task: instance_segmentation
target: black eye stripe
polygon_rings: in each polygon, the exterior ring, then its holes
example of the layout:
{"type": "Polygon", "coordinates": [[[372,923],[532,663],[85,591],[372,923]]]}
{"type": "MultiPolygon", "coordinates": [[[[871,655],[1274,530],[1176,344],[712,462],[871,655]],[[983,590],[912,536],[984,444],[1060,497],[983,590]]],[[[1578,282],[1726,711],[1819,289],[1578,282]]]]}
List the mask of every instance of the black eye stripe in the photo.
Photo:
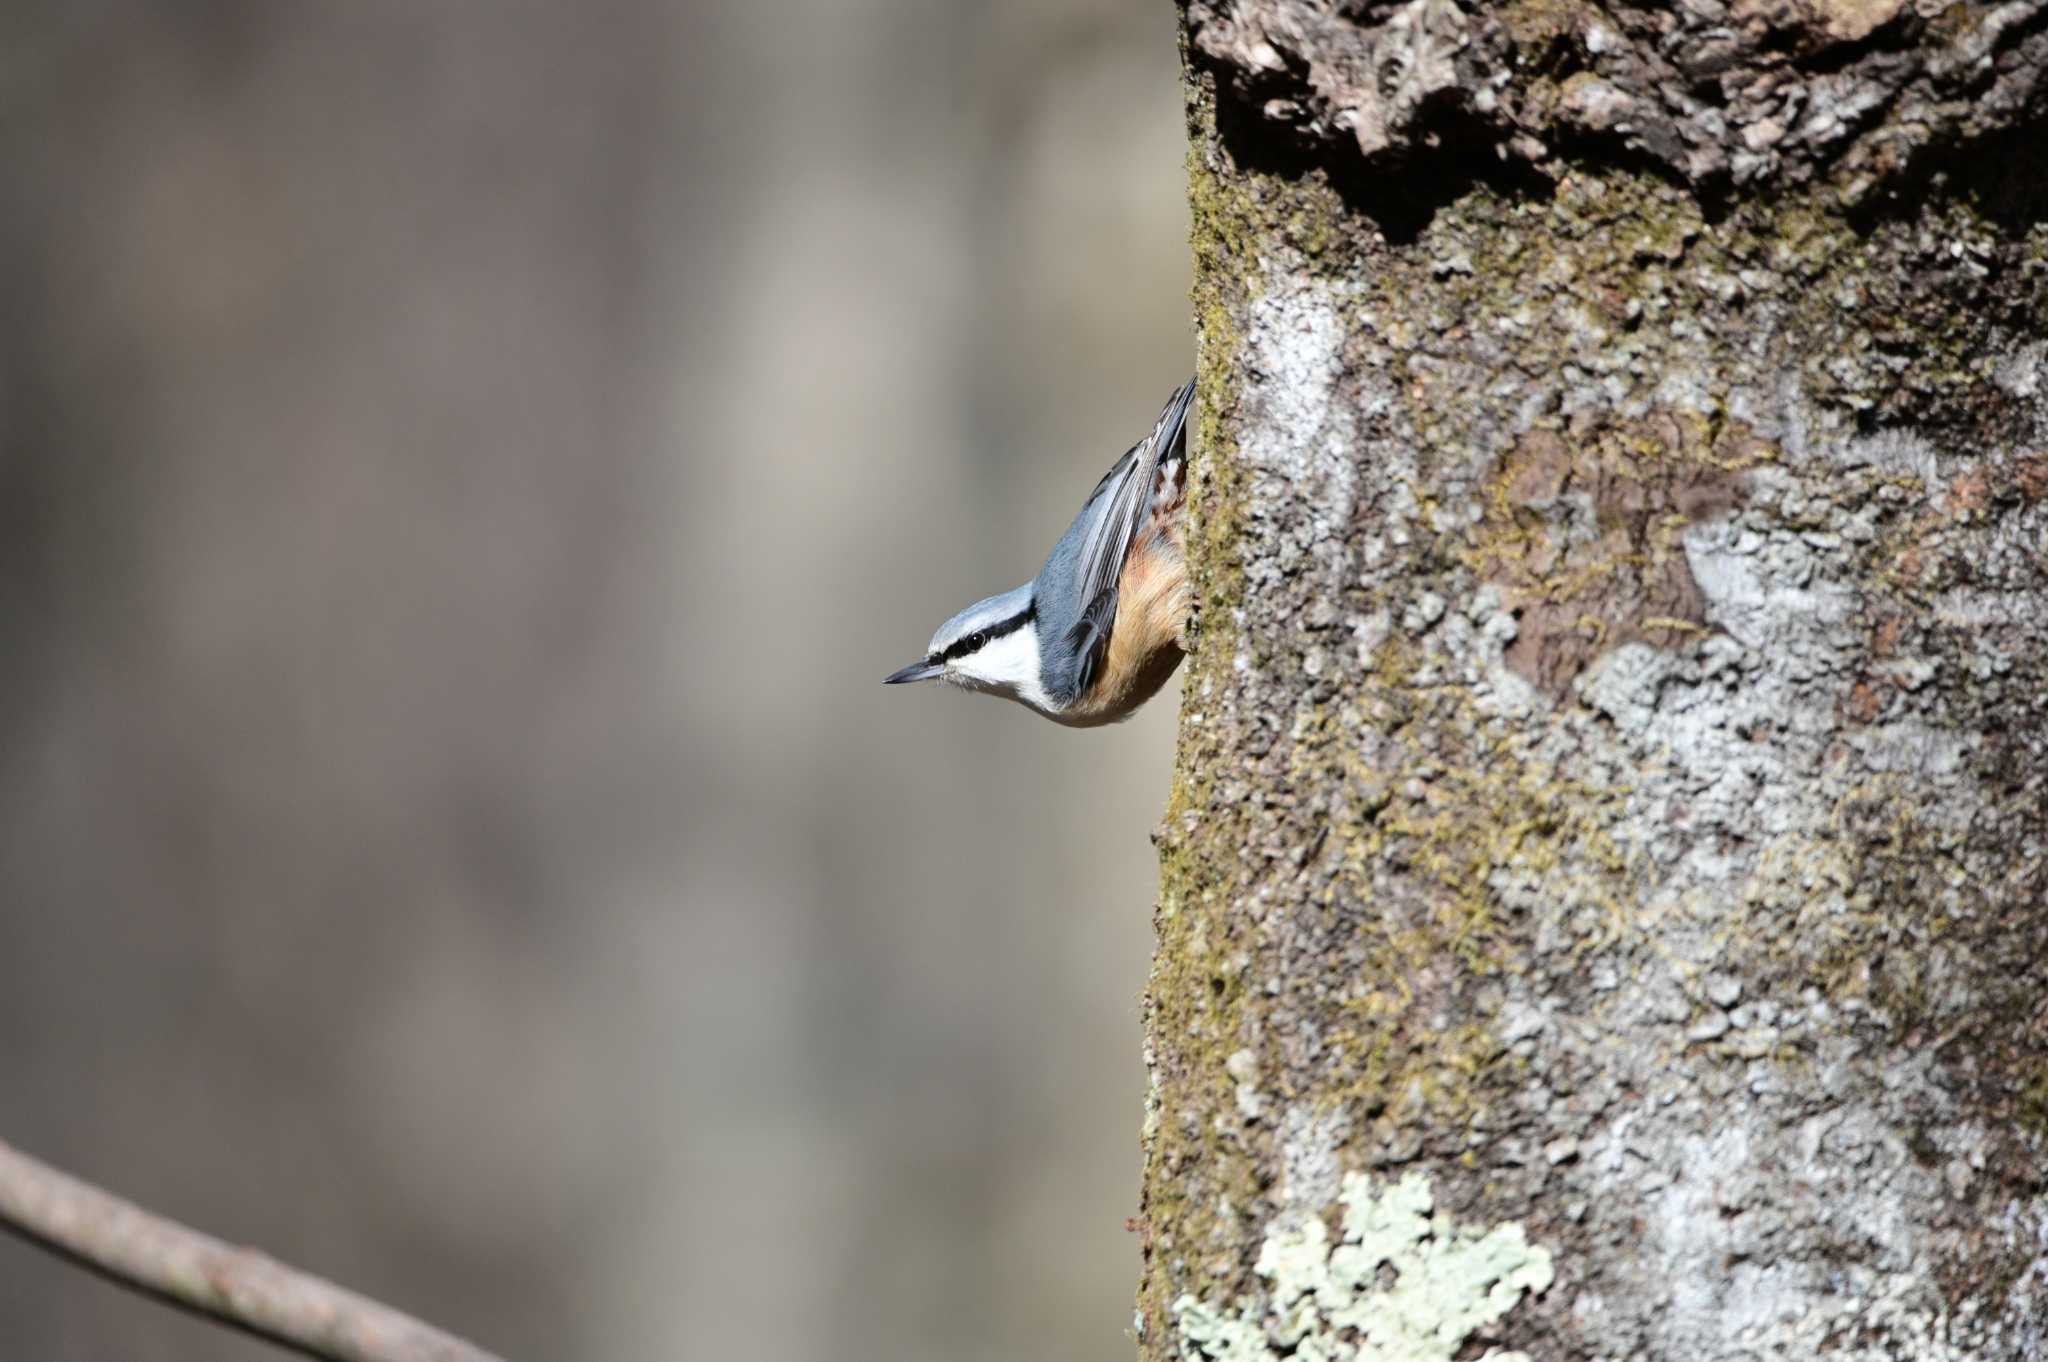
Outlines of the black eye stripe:
{"type": "Polygon", "coordinates": [[[936,661],[950,661],[978,651],[990,642],[1015,632],[1035,619],[1035,603],[1018,614],[982,629],[971,632],[935,655],[936,661]]]}

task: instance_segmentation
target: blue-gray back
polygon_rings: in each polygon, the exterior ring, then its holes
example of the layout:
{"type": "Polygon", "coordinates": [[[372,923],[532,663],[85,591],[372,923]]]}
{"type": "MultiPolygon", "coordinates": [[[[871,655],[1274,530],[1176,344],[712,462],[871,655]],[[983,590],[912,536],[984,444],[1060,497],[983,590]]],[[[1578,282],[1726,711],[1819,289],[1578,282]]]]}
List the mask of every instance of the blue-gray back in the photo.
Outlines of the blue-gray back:
{"type": "Polygon", "coordinates": [[[1104,656],[1114,624],[1119,581],[1132,543],[1147,519],[1160,461],[1185,456],[1185,419],[1193,390],[1192,378],[1169,398],[1152,433],[1127,451],[1094,488],[1078,516],[1055,546],[1035,582],[1034,600],[1041,653],[1041,680],[1047,694],[1063,705],[1087,691],[1104,656]]]}

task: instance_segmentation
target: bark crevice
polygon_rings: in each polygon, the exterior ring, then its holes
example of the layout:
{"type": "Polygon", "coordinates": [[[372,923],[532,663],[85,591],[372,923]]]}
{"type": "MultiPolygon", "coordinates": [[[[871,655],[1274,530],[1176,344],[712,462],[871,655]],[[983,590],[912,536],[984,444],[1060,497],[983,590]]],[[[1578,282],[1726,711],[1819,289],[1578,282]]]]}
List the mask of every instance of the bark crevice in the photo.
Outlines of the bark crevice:
{"type": "Polygon", "coordinates": [[[1217,131],[1239,166],[1290,176],[1318,170],[1346,201],[1397,241],[1412,240],[1434,210],[1476,185],[1538,196],[1577,166],[1635,169],[1686,187],[1713,220],[1737,197],[1824,181],[1846,211],[1874,218],[1894,203],[1916,201],[1927,178],[1973,147],[2025,127],[2039,107],[2048,52],[2048,3],[1913,5],[1900,0],[1741,0],[1674,7],[1537,0],[1482,6],[1427,0],[1335,7],[1308,0],[1188,0],[1189,62],[1215,90],[1217,131]]]}

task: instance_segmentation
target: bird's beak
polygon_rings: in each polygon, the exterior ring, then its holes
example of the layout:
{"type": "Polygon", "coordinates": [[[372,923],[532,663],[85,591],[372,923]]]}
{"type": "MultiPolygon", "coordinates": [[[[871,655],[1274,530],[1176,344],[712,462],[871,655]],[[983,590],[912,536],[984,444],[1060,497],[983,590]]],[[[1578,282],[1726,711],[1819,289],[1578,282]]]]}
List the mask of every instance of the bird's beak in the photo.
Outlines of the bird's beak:
{"type": "Polygon", "coordinates": [[[892,673],[884,679],[884,684],[891,685],[923,681],[936,678],[941,675],[944,669],[942,664],[921,660],[892,673]]]}

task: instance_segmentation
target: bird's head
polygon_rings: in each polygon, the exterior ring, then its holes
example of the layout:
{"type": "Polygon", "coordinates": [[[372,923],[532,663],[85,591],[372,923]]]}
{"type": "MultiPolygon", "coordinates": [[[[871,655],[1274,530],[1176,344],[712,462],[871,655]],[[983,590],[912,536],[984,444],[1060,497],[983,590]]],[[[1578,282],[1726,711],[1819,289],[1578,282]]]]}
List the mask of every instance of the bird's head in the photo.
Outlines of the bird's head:
{"type": "Polygon", "coordinates": [[[1041,658],[1032,588],[1030,584],[978,602],[953,616],[934,634],[926,657],[885,677],[886,684],[939,680],[965,689],[1000,695],[1047,714],[1053,710],[1041,680],[1041,658]]]}

